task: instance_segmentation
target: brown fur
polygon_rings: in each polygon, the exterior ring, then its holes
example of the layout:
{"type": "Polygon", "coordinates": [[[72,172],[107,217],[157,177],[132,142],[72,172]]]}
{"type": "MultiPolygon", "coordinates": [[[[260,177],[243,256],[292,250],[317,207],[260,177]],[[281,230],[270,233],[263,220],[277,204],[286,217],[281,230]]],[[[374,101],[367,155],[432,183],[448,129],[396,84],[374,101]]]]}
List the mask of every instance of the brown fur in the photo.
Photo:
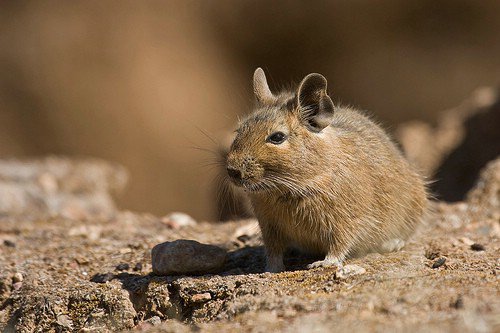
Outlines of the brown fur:
{"type": "MultiPolygon", "coordinates": [[[[317,73],[312,80],[306,77],[296,93],[287,92],[264,100],[258,98],[259,104],[255,111],[242,121],[227,157],[227,167],[241,171],[241,179],[232,180],[247,191],[262,232],[267,254],[267,271],[280,271],[284,269],[282,255],[287,246],[296,245],[308,251],[325,255],[325,260],[314,263],[310,267],[341,265],[345,258],[373,251],[385,251],[387,242],[395,240],[405,241],[412,233],[424,214],[427,204],[427,195],[422,177],[412,169],[399,150],[383,130],[371,120],[354,109],[338,107],[329,110],[331,101],[326,93],[326,80],[317,73]],[[284,142],[277,145],[266,141],[269,135],[279,130],[289,136],[284,142]],[[315,120],[320,117],[328,120],[329,126],[315,128],[315,120]]],[[[262,74],[257,69],[254,84],[262,84],[262,74]]]]}

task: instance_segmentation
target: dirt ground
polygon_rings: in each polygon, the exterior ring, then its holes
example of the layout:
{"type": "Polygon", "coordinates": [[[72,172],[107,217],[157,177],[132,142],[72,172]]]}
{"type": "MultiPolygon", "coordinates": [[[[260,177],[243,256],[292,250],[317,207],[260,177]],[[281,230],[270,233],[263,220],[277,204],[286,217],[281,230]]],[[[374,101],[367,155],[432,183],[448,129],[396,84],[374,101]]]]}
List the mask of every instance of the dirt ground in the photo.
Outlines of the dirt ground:
{"type": "MultiPolygon", "coordinates": [[[[468,193],[466,201],[450,204],[433,202],[433,213],[408,245],[400,252],[384,255],[374,254],[347,262],[365,269],[357,275],[343,276],[328,268],[306,270],[305,265],[315,259],[291,251],[285,261],[288,272],[276,274],[263,273],[264,257],[255,221],[249,220],[216,224],[204,222],[191,226],[174,228],[159,217],[116,210],[113,206],[100,206],[99,214],[82,214],[73,201],[65,216],[58,214],[1,214],[0,223],[0,328],[7,332],[77,331],[84,332],[136,331],[157,332],[219,332],[224,331],[267,332],[272,330],[282,332],[365,331],[383,332],[402,331],[431,332],[500,332],[500,158],[484,169],[474,189],[468,193]],[[177,239],[193,239],[202,243],[218,245],[228,250],[225,265],[217,272],[200,276],[154,276],[151,272],[151,248],[158,243],[177,239]]],[[[65,197],[77,196],[97,190],[84,184],[68,190],[65,197]]]]}

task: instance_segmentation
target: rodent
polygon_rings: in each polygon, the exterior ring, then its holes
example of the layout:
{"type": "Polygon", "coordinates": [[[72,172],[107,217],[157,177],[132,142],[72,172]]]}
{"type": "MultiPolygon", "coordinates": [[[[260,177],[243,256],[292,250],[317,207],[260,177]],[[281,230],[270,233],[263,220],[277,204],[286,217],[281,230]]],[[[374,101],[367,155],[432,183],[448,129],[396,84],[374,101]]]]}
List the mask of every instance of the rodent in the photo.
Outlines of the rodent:
{"type": "Polygon", "coordinates": [[[325,77],[315,73],[307,75],[295,90],[273,94],[270,90],[263,70],[259,67],[254,74],[254,91],[257,103],[255,110],[240,122],[226,159],[227,172],[233,184],[246,190],[261,229],[266,252],[266,271],[277,272],[284,270],[283,253],[288,246],[297,246],[309,252],[324,255],[325,259],[311,264],[307,268],[330,266],[341,267],[346,258],[360,256],[370,252],[386,252],[399,250],[414,231],[426,212],[428,197],[424,178],[411,167],[397,146],[380,126],[357,110],[334,105],[327,92],[327,81],[325,77]]]}

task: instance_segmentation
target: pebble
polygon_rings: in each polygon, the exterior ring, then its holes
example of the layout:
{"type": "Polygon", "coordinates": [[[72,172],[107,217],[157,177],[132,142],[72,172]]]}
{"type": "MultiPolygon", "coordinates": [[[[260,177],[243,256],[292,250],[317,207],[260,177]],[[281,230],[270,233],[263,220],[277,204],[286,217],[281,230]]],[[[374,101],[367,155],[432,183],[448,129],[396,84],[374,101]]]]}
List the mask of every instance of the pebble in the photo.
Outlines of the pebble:
{"type": "Polygon", "coordinates": [[[18,290],[22,287],[23,283],[21,282],[16,282],[12,285],[14,289],[14,290],[18,290]]]}
{"type": "Polygon", "coordinates": [[[157,326],[161,324],[161,320],[159,316],[154,316],[144,321],[139,323],[135,328],[134,331],[150,331],[152,327],[157,326]]]}
{"type": "Polygon", "coordinates": [[[161,222],[171,229],[178,229],[189,226],[193,226],[197,225],[197,222],[190,216],[184,213],[178,212],[174,212],[166,216],[161,219],[161,222]]]}
{"type": "Polygon", "coordinates": [[[430,249],[427,249],[425,253],[425,257],[430,260],[433,260],[439,257],[440,255],[439,251],[430,249]]]}
{"type": "Polygon", "coordinates": [[[88,265],[90,262],[87,258],[83,257],[79,257],[75,258],[76,263],[79,265],[88,265]]]}
{"type": "Polygon", "coordinates": [[[68,232],[68,236],[73,237],[83,237],[88,239],[92,241],[95,241],[100,239],[102,231],[102,226],[96,225],[81,225],[71,228],[68,232]]]}
{"type": "Polygon", "coordinates": [[[474,243],[472,240],[466,237],[460,237],[459,240],[463,243],[470,246],[471,245],[475,244],[474,243]]]}
{"type": "Polygon", "coordinates": [[[114,274],[110,273],[106,273],[102,274],[96,274],[92,277],[90,281],[96,283],[105,283],[113,279],[114,278],[114,274]]]}
{"type": "Polygon", "coordinates": [[[193,274],[201,274],[215,271],[223,266],[226,258],[226,250],[216,246],[203,244],[193,240],[185,240],[181,239],[175,241],[162,243],[155,246],[152,250],[152,268],[154,273],[158,275],[193,274]]]}
{"type": "Polygon", "coordinates": [[[194,303],[199,303],[206,302],[212,299],[211,294],[207,292],[208,293],[205,293],[195,294],[191,296],[191,301],[194,303]]]}
{"type": "Polygon", "coordinates": [[[23,280],[23,275],[21,273],[17,272],[18,273],[15,273],[12,279],[13,283],[22,282],[23,280]]]}
{"type": "Polygon", "coordinates": [[[470,246],[470,248],[474,251],[485,251],[486,249],[484,245],[476,243],[475,243],[470,246]]]}
{"type": "Polygon", "coordinates": [[[433,262],[432,267],[434,269],[438,268],[444,265],[446,261],[446,257],[441,257],[437,259],[433,262]]]}
{"type": "Polygon", "coordinates": [[[73,327],[73,322],[72,322],[70,317],[66,315],[62,314],[61,314],[57,316],[57,321],[55,322],[59,325],[68,329],[72,329],[73,327]]]}
{"type": "Polygon", "coordinates": [[[343,280],[348,278],[349,277],[366,273],[366,271],[363,267],[356,265],[344,265],[335,272],[335,278],[339,280],[343,280]]]}
{"type": "Polygon", "coordinates": [[[130,267],[129,264],[125,263],[121,263],[117,265],[115,269],[119,271],[124,271],[129,270],[130,267]]]}
{"type": "Polygon", "coordinates": [[[73,324],[71,319],[69,316],[62,314],[57,316],[57,324],[68,329],[72,329],[73,328],[73,324]]]}
{"type": "Polygon", "coordinates": [[[161,324],[161,320],[159,316],[154,316],[150,318],[145,321],[153,326],[156,326],[161,324]]]}
{"type": "Polygon", "coordinates": [[[133,269],[133,271],[139,272],[142,271],[143,267],[142,263],[139,262],[138,264],[137,262],[133,269]]]}
{"type": "Polygon", "coordinates": [[[3,242],[5,246],[14,248],[16,247],[16,243],[10,240],[4,240],[4,242],[3,242]]]}
{"type": "Polygon", "coordinates": [[[460,309],[464,307],[464,302],[462,297],[460,296],[455,300],[457,301],[452,302],[451,307],[455,308],[456,309],[460,309]]]}

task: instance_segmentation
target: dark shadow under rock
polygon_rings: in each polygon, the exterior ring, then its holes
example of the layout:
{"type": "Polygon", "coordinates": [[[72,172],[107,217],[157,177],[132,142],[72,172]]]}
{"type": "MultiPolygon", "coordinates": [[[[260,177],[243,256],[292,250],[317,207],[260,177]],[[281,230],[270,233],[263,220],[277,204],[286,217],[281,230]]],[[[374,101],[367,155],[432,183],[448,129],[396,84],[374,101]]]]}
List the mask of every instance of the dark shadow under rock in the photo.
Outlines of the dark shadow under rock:
{"type": "Polygon", "coordinates": [[[470,97],[458,106],[442,113],[435,126],[421,121],[413,121],[400,125],[396,132],[396,137],[401,143],[408,159],[419,170],[432,181],[430,188],[433,195],[441,200],[452,202],[463,200],[466,194],[472,187],[478,178],[480,170],[490,161],[500,155],[500,98],[498,89],[488,88],[481,88],[472,93],[470,97]]]}
{"type": "Polygon", "coordinates": [[[491,107],[476,114],[467,119],[464,124],[465,130],[465,136],[461,143],[444,160],[441,164],[435,176],[436,181],[432,187],[433,192],[437,195],[439,199],[451,202],[463,200],[467,192],[471,189],[478,177],[480,170],[490,161],[500,155],[500,100],[498,100],[491,107]]]}

